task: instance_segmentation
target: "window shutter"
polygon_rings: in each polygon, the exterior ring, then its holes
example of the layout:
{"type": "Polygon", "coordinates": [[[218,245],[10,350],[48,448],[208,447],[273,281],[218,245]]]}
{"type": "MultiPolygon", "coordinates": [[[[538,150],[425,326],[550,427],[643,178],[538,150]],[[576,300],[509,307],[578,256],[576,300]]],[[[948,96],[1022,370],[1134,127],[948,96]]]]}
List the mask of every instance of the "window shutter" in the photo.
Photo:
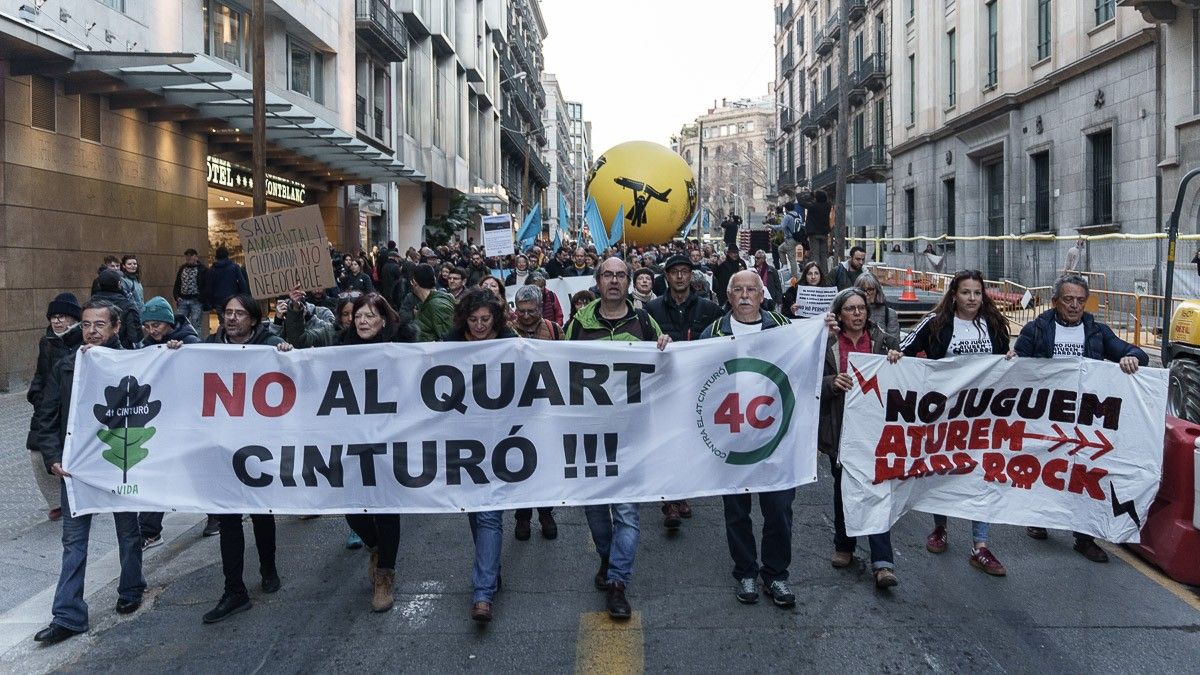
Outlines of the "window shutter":
{"type": "Polygon", "coordinates": [[[56,88],[55,81],[51,78],[34,74],[31,78],[31,122],[34,127],[51,131],[56,131],[56,88]]]}
{"type": "Polygon", "coordinates": [[[101,98],[97,95],[84,94],[79,96],[80,114],[80,139],[101,143],[101,117],[103,104],[101,98]]]}

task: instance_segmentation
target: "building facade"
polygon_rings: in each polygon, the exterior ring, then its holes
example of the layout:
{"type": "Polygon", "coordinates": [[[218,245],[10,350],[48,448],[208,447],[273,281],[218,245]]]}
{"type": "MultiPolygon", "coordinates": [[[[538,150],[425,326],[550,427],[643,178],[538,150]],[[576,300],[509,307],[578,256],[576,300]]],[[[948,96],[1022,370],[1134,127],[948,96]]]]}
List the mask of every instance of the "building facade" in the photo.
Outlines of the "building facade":
{"type": "MultiPolygon", "coordinates": [[[[1154,233],[1159,227],[1156,175],[1164,157],[1161,142],[1160,62],[1156,29],[1132,9],[1118,6],[1117,0],[992,2],[938,0],[936,11],[915,11],[913,2],[894,2],[896,76],[893,89],[894,199],[891,233],[898,236],[928,235],[989,236],[1040,233],[1061,234],[1154,233]]],[[[990,278],[1012,277],[1030,286],[1049,284],[1062,269],[1069,242],[991,240],[947,244],[948,269],[979,268],[990,278]]],[[[1161,247],[1130,243],[1119,246],[1092,246],[1085,260],[1089,270],[1107,272],[1109,288],[1132,288],[1135,281],[1146,282],[1160,262],[1161,247]]]]}
{"type": "Polygon", "coordinates": [[[767,199],[773,188],[768,170],[768,140],[775,118],[774,107],[771,96],[749,101],[721,101],[691,123],[684,125],[672,142],[673,149],[682,156],[698,179],[699,203],[718,221],[728,214],[738,214],[753,228],[759,228],[772,205],[767,199]]]}
{"type": "Polygon", "coordinates": [[[543,152],[543,162],[548,167],[550,176],[544,208],[548,228],[569,227],[571,215],[578,212],[575,202],[575,190],[577,183],[577,175],[574,163],[570,112],[561,88],[555,75],[545,72],[541,81],[546,94],[546,104],[543,120],[548,142],[543,152]],[[566,205],[566,212],[559,212],[562,204],[566,205]]]}
{"type": "Polygon", "coordinates": [[[527,215],[534,203],[541,202],[550,181],[550,171],[542,159],[542,152],[548,142],[549,131],[544,125],[544,113],[547,102],[542,80],[544,68],[542,42],[548,32],[537,0],[506,0],[507,41],[499,50],[502,84],[501,144],[501,183],[508,197],[508,209],[519,221],[527,215]]]}
{"type": "MultiPolygon", "coordinates": [[[[809,190],[823,190],[834,199],[839,164],[846,164],[848,182],[890,184],[891,107],[890,60],[892,37],[891,0],[850,0],[846,4],[849,34],[842,36],[841,0],[775,0],[776,77],[773,96],[777,115],[773,146],[772,192],[782,202],[809,190]],[[837,127],[844,116],[847,127],[847,148],[844,161],[837,145],[837,127]],[[848,40],[847,81],[839,85],[841,44],[842,39],[848,40]],[[841,111],[839,86],[847,87],[848,112],[841,111]]],[[[849,236],[864,236],[879,223],[850,223],[849,236]]]]}
{"type": "Polygon", "coordinates": [[[591,122],[585,118],[583,104],[575,101],[567,101],[567,109],[570,126],[571,154],[575,180],[572,190],[571,209],[572,218],[568,230],[572,237],[577,237],[582,224],[582,213],[587,200],[586,189],[586,181],[594,160],[591,138],[591,122]]]}

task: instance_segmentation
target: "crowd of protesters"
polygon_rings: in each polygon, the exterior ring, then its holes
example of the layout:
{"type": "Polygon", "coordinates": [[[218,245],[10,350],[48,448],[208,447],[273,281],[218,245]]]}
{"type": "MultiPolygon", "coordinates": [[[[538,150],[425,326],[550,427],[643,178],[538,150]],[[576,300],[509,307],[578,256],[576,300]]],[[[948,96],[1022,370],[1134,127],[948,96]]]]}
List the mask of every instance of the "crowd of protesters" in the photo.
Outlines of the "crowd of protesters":
{"type": "MultiPolygon", "coordinates": [[[[819,195],[806,203],[787,203],[774,220],[777,238],[765,248],[743,252],[738,246],[736,220],[724,247],[684,240],[656,246],[618,246],[603,251],[570,242],[554,250],[542,241],[522,253],[495,259],[469,240],[400,250],[393,242],[353,255],[330,251],[337,287],[309,292],[298,290],[267,304],[250,297],[246,273],[221,246],[209,267],[189,248],[176,272],[171,297],[145,297],[136,256],[105,259],[85,303],[69,292],[56,295],[46,307],[47,322],[28,396],[35,409],[28,437],[36,482],[47,505],[49,519],[63,522],[62,567],[50,624],[34,638],[49,645],[86,631],[89,625],[83,590],[91,516],[72,516],[67,508],[61,460],[76,354],[90,348],[136,349],[156,345],[185,350],[189,344],[270,345],[281,351],[393,342],[509,340],[645,340],[666,351],[672,343],[775,329],[796,319],[795,297],[799,286],[836,286],[839,290],[824,320],[830,331],[824,362],[818,449],[829,457],[834,483],[833,568],[847,568],[854,560],[855,540],[845,534],[839,455],[844,395],[858,385],[846,372],[849,353],[885,354],[889,360],[995,354],[1016,358],[1079,357],[1117,361],[1128,374],[1149,361],[1144,352],[1123,342],[1083,309],[1089,291],[1085,278],[1069,273],[1054,284],[1053,307],[1024,328],[1014,344],[1007,322],[985,290],[979,271],[958,272],[933,312],[904,337],[881,283],[865,268],[865,251],[855,246],[840,263],[828,260],[828,200],[819,195]],[[545,282],[559,277],[588,277],[595,283],[563,305],[545,282]]],[[[763,525],[759,543],[751,523],[752,495],[731,495],[722,499],[737,602],[754,603],[762,592],[778,607],[793,607],[797,597],[788,585],[794,489],[758,494],[763,525]]],[[[631,582],[640,529],[638,504],[614,504],[583,507],[599,564],[593,581],[613,619],[627,619],[632,612],[626,589],[631,582]]],[[[401,531],[398,514],[347,515],[347,548],[367,547],[372,611],[391,609],[401,531]]],[[[146,585],[142,573],[142,552],[162,543],[162,513],[117,513],[115,517],[121,570],[116,612],[129,614],[139,608],[146,585]]],[[[469,618],[483,624],[493,618],[495,594],[501,589],[502,511],[467,514],[475,549],[469,618]]],[[[252,607],[243,575],[245,545],[242,515],[209,516],[201,534],[219,537],[225,591],[202,621],[213,624],[252,607]]],[[[261,591],[270,594],[281,587],[274,515],[250,515],[258,557],[261,591]]],[[[889,532],[867,537],[875,586],[887,589],[899,584],[889,532]]],[[[1003,576],[1007,570],[988,546],[988,523],[973,523],[969,564],[990,575],[1003,576]]],[[[660,504],[664,527],[675,530],[693,513],[683,500],[660,504]]],[[[950,546],[947,518],[937,515],[925,548],[938,555],[950,546]]],[[[536,508],[540,536],[552,541],[559,535],[553,507],[536,508]]],[[[531,539],[534,509],[517,509],[512,532],[518,541],[531,539]]],[[[1092,561],[1105,562],[1105,552],[1088,536],[1076,533],[1076,550],[1092,561]]],[[[1029,536],[1044,540],[1047,531],[1031,526],[1029,536]]]]}

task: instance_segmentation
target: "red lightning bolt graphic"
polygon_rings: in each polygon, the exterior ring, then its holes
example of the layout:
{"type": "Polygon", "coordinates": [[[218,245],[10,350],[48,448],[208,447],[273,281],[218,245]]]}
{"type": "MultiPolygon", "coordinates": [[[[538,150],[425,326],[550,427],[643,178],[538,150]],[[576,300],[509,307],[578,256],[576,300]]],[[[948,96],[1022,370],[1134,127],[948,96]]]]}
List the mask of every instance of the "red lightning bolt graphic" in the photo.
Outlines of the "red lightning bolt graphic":
{"type": "Polygon", "coordinates": [[[857,368],[851,364],[850,366],[853,370],[861,390],[865,394],[873,391],[879,400],[881,406],[883,405],[881,392],[876,375],[868,379],[864,377],[862,373],[857,368]]]}

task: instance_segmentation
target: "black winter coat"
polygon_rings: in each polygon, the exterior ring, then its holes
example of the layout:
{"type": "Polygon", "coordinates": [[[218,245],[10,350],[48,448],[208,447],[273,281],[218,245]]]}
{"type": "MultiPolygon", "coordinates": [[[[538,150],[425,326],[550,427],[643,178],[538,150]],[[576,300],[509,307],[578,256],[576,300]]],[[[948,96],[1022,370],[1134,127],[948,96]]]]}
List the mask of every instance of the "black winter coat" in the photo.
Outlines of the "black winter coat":
{"type": "MultiPolygon", "coordinates": [[[[277,346],[285,340],[271,333],[267,323],[260,323],[255,328],[248,342],[239,344],[277,346]]],[[[238,344],[240,343],[230,343],[224,327],[223,327],[203,341],[207,344],[238,344]]]]}
{"type": "Polygon", "coordinates": [[[143,340],[142,347],[152,346],[169,342],[175,340],[179,341],[186,345],[200,343],[201,339],[191,323],[184,315],[176,313],[175,318],[175,326],[161,341],[157,342],[147,334],[143,340]]]}
{"type": "MultiPolygon", "coordinates": [[[[27,394],[27,401],[37,409],[42,399],[42,394],[48,380],[53,374],[54,369],[60,360],[72,354],[82,343],[82,332],[77,324],[59,338],[48,326],[45,335],[39,340],[39,351],[36,372],[31,380],[27,394]]],[[[30,427],[27,439],[27,450],[37,450],[35,443],[35,416],[30,417],[30,427]]]]}
{"type": "Polygon", "coordinates": [[[669,293],[648,302],[644,308],[658,324],[663,333],[670,335],[673,341],[686,341],[698,339],[703,331],[722,315],[721,309],[715,302],[702,298],[695,293],[691,293],[683,304],[677,304],[669,293]]]}
{"type": "Polygon", "coordinates": [[[244,269],[228,258],[216,260],[205,276],[207,300],[207,304],[214,309],[219,309],[230,296],[249,292],[249,285],[244,269]]]}
{"type": "MultiPolygon", "coordinates": [[[[79,350],[77,349],[58,361],[46,383],[41,400],[35,411],[33,422],[34,448],[42,453],[45,466],[48,472],[53,464],[61,462],[67,426],[75,368],[79,350]]],[[[122,349],[120,340],[115,338],[103,346],[114,349],[122,349]]]]}

